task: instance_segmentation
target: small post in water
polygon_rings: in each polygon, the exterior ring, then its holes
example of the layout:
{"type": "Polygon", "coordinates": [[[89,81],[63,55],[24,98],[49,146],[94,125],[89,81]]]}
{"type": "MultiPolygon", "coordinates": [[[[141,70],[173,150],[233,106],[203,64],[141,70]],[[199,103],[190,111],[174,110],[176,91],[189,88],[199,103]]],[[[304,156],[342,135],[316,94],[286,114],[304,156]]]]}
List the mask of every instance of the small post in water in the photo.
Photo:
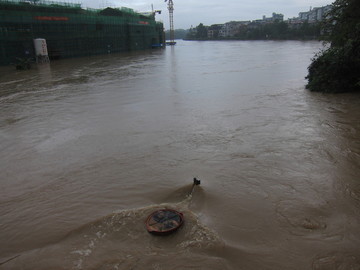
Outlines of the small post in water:
{"type": "Polygon", "coordinates": [[[200,185],[201,181],[199,179],[195,178],[193,180],[193,184],[196,185],[200,185]]]}
{"type": "Polygon", "coordinates": [[[192,189],[190,194],[191,196],[194,190],[195,186],[200,185],[201,181],[195,177],[194,179],[193,177],[193,184],[192,189]]]}

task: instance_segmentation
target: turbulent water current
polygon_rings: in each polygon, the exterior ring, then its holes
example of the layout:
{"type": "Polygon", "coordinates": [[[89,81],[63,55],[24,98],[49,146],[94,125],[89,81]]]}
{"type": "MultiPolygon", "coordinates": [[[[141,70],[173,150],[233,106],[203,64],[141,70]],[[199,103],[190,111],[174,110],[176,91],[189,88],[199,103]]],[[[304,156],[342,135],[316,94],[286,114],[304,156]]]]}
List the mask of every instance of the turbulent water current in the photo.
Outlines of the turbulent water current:
{"type": "Polygon", "coordinates": [[[87,269],[162,270],[175,269],[240,270],[360,270],[360,96],[356,94],[328,95],[308,92],[305,88],[307,69],[312,57],[323,47],[319,42],[279,41],[264,41],[192,42],[179,41],[176,46],[158,50],[62,60],[36,66],[26,71],[17,71],[12,67],[0,67],[0,269],[59,270],[87,269]],[[143,224],[149,214],[160,208],[170,208],[184,213],[185,223],[176,233],[162,237],[150,235],[143,224]],[[190,195],[193,177],[201,178],[201,185],[190,195]]]}

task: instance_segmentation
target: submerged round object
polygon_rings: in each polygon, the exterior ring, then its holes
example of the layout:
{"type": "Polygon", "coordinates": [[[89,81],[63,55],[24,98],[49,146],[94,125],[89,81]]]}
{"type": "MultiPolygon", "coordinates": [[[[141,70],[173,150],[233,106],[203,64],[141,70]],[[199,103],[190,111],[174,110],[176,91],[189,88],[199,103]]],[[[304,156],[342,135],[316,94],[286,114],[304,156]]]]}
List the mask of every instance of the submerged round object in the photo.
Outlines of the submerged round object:
{"type": "Polygon", "coordinates": [[[148,216],[145,222],[147,230],[150,233],[158,235],[164,235],[169,234],[175,231],[183,224],[184,220],[183,214],[177,211],[170,209],[162,209],[154,212],[148,216]]]}

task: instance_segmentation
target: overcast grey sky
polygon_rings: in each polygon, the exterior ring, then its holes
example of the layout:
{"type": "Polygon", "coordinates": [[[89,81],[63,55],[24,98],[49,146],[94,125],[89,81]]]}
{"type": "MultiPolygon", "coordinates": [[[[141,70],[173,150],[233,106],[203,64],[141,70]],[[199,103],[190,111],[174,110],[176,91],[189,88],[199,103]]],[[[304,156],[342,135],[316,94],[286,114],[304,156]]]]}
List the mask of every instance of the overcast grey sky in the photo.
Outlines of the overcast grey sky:
{"type": "MultiPolygon", "coordinates": [[[[263,14],[270,18],[273,12],[282,13],[285,19],[298,16],[298,12],[307,11],[312,7],[319,7],[331,4],[334,0],[229,0],[225,1],[213,0],[173,0],[174,6],[174,29],[187,29],[192,26],[196,26],[200,23],[207,25],[219,23],[224,23],[230,21],[236,21],[262,19],[263,14]]],[[[128,7],[140,12],[151,11],[151,3],[156,10],[162,10],[162,14],[156,16],[157,20],[164,22],[165,29],[169,29],[169,23],[167,5],[163,0],[79,0],[83,7],[102,8],[109,6],[114,7],[128,7]]]]}

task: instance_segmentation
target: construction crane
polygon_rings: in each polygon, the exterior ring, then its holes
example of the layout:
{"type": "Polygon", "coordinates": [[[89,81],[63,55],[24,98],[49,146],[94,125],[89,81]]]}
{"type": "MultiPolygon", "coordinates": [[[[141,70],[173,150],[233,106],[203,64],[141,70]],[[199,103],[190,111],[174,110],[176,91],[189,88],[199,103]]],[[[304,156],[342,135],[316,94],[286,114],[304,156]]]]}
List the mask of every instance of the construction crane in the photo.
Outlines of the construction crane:
{"type": "Polygon", "coordinates": [[[174,45],[177,43],[174,40],[174,29],[173,16],[173,12],[174,8],[173,5],[173,1],[171,0],[165,0],[165,2],[168,2],[169,17],[170,25],[170,42],[166,42],[167,45],[174,45]]]}
{"type": "Polygon", "coordinates": [[[152,16],[154,16],[154,19],[156,14],[156,13],[161,14],[162,11],[160,10],[154,10],[153,3],[151,6],[152,10],[152,14],[151,12],[152,16]]]}

